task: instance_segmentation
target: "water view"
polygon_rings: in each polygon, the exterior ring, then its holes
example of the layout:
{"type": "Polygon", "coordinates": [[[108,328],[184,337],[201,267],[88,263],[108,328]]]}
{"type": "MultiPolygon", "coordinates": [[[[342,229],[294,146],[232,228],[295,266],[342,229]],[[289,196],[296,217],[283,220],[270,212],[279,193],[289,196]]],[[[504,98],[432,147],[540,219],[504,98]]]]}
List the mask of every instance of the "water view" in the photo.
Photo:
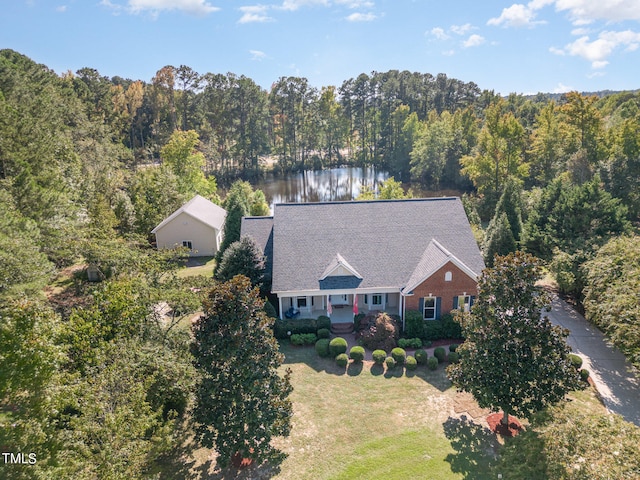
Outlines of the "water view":
{"type": "MultiPolygon", "coordinates": [[[[356,199],[364,185],[376,190],[380,184],[390,177],[389,172],[377,170],[370,167],[340,167],[327,170],[306,170],[302,172],[279,175],[270,174],[254,184],[254,188],[262,190],[272,210],[275,203],[334,201],[346,201],[356,199]]],[[[415,196],[425,197],[459,195],[460,192],[453,190],[425,190],[411,186],[415,196]]]]}

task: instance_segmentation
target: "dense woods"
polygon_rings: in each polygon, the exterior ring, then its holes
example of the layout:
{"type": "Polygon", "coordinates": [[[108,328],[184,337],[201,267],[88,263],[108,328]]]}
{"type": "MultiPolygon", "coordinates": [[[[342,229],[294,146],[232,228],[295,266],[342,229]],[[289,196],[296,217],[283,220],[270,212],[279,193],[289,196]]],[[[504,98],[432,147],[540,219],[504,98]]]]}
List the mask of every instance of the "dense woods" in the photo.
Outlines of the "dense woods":
{"type": "Polygon", "coordinates": [[[190,434],[184,422],[198,382],[188,332],[176,325],[201,308],[214,278],[182,278],[176,273],[185,260],[181,252],[156,253],[151,247],[150,229],[196,193],[223,204],[231,214],[225,246],[237,239],[241,215],[269,213],[262,192],[253,192],[249,183],[270,170],[276,174],[343,165],[372,166],[395,177],[376,193],[365,189],[363,198],[399,198],[410,185],[460,190],[469,218],[489,265],[496,255],[522,249],[542,259],[562,290],[584,304],[589,318],[602,327],[636,364],[640,365],[638,274],[638,226],[640,222],[640,91],[593,96],[572,92],[559,96],[500,95],[445,75],[403,71],[373,72],[318,89],[299,76],[278,78],[268,91],[243,75],[195,72],[187,66],[163,66],[150,81],[105,77],[91,67],[59,75],[13,50],[0,51],[0,356],[0,445],[19,446],[42,453],[36,468],[13,469],[14,478],[136,478],[157,468],[157,460],[180,446],[190,434]],[[88,263],[98,268],[105,282],[89,285],[81,272],[88,263]],[[173,313],[169,321],[157,312],[162,301],[173,313]]]}

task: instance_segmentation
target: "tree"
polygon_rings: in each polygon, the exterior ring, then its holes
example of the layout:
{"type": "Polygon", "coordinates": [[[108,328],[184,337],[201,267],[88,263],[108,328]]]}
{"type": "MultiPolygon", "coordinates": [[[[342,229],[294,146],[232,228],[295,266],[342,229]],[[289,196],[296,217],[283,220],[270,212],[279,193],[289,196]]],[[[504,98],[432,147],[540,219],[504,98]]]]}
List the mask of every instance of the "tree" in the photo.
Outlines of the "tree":
{"type": "Polygon", "coordinates": [[[230,280],[237,275],[243,275],[248,278],[253,286],[261,287],[264,280],[265,266],[265,258],[263,253],[260,248],[251,237],[245,236],[238,241],[230,245],[223,255],[220,264],[215,273],[215,278],[220,281],[224,282],[230,280]]]}
{"type": "Polygon", "coordinates": [[[600,327],[635,365],[640,367],[640,295],[640,237],[636,236],[615,237],[599,249],[593,259],[583,264],[582,269],[585,277],[584,300],[585,315],[591,321],[600,327]]]}
{"type": "Polygon", "coordinates": [[[516,251],[516,243],[513,236],[509,220],[505,212],[500,212],[492,222],[491,229],[488,229],[484,247],[485,262],[487,266],[492,267],[494,263],[494,258],[496,255],[503,256],[516,251]]]}
{"type": "Polygon", "coordinates": [[[470,313],[459,312],[458,316],[466,342],[458,349],[461,363],[450,365],[447,370],[448,376],[457,387],[472,394],[481,407],[502,410],[504,414],[502,422],[508,424],[508,415],[513,414],[530,419],[536,412],[563,399],[568,392],[579,388],[583,385],[576,370],[567,359],[570,349],[565,341],[568,331],[558,326],[552,326],[548,318],[541,316],[541,311],[549,306],[549,296],[534,284],[541,276],[541,262],[531,255],[517,252],[504,257],[497,257],[494,267],[485,269],[479,281],[479,295],[470,313]]]}
{"type": "Polygon", "coordinates": [[[227,210],[227,214],[225,221],[222,243],[216,257],[218,264],[227,248],[233,243],[240,240],[241,221],[243,217],[250,214],[254,195],[253,189],[248,182],[237,180],[232,185],[223,203],[223,207],[227,210]]]}
{"type": "Polygon", "coordinates": [[[197,388],[196,403],[193,412],[196,439],[203,445],[218,450],[218,464],[224,468],[235,454],[261,461],[277,456],[279,452],[271,445],[271,440],[276,437],[289,435],[291,428],[292,405],[288,397],[292,390],[289,370],[281,377],[277,371],[284,359],[272,334],[273,319],[267,317],[263,310],[264,301],[259,298],[258,289],[252,288],[248,278],[239,275],[227,282],[214,285],[205,304],[204,313],[193,325],[193,338],[192,349],[196,368],[201,372],[201,379],[197,388]]]}
{"type": "Polygon", "coordinates": [[[407,194],[402,187],[402,183],[395,180],[394,177],[390,177],[379,186],[377,195],[373,189],[365,185],[363,185],[360,193],[357,198],[357,200],[372,200],[376,199],[381,200],[403,199],[411,197],[411,191],[407,194]]]}

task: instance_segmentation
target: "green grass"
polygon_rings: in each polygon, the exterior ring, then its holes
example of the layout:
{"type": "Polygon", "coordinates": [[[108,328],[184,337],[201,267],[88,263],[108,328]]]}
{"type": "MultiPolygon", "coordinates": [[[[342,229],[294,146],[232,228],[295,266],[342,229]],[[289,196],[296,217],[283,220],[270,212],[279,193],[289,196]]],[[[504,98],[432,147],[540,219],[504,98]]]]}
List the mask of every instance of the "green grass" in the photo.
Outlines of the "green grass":
{"type": "Polygon", "coordinates": [[[202,276],[211,277],[215,266],[215,257],[211,256],[205,257],[193,257],[188,260],[187,267],[181,269],[177,272],[177,276],[181,278],[200,275],[202,276]]]}
{"type": "Polygon", "coordinates": [[[463,479],[473,471],[473,479],[489,478],[488,471],[496,445],[487,433],[475,436],[477,432],[484,432],[483,427],[451,417],[453,400],[456,393],[445,376],[442,365],[434,373],[421,366],[414,374],[398,367],[390,374],[366,363],[361,368],[352,366],[345,370],[338,368],[332,360],[319,358],[312,348],[283,346],[282,350],[286,357],[285,368],[292,368],[294,417],[292,433],[289,438],[278,441],[277,446],[289,454],[275,479],[329,479],[336,480],[382,478],[389,479],[418,478],[463,479]],[[467,445],[467,437],[475,437],[471,448],[467,445]]]}

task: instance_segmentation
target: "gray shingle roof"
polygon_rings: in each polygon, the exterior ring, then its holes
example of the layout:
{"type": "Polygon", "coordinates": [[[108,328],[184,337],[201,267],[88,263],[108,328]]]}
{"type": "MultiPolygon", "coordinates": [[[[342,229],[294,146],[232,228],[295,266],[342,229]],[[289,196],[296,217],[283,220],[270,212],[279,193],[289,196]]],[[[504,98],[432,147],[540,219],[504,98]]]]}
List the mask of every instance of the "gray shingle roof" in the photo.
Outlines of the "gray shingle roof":
{"type": "Polygon", "coordinates": [[[424,257],[433,238],[470,270],[479,274],[484,267],[483,259],[474,238],[460,199],[452,197],[422,199],[280,204],[274,205],[273,228],[273,292],[316,290],[320,289],[319,280],[338,253],[363,277],[358,288],[394,287],[401,288],[406,286],[419,267],[429,268],[429,260],[424,257]]]}
{"type": "Polygon", "coordinates": [[[152,231],[153,234],[170,222],[181,213],[185,213],[209,226],[221,231],[227,214],[226,210],[203,197],[199,195],[195,195],[194,197],[166,218],[157,226],[152,231]]]}

